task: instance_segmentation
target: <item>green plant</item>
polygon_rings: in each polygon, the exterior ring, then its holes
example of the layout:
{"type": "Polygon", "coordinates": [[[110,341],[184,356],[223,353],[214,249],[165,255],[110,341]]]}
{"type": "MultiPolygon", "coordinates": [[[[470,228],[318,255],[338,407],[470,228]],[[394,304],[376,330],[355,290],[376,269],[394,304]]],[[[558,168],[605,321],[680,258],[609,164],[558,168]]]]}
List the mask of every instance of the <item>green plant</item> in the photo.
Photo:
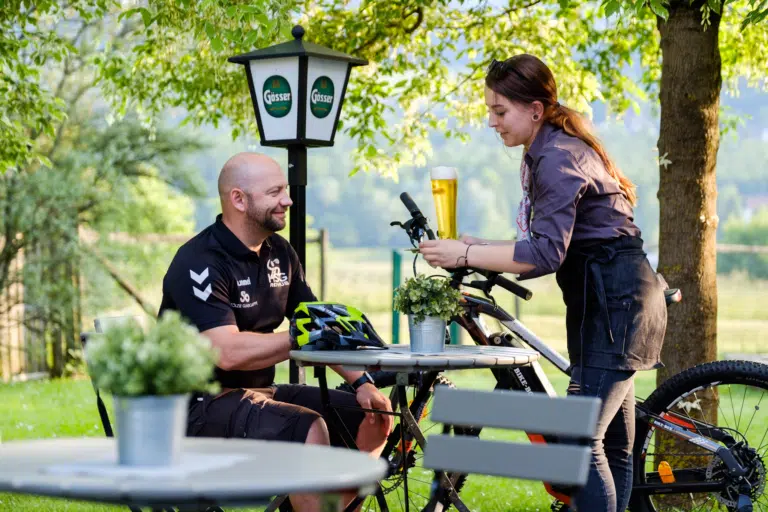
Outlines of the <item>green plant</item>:
{"type": "Polygon", "coordinates": [[[439,276],[432,276],[419,275],[409,278],[395,290],[394,308],[404,314],[414,315],[414,319],[416,323],[423,321],[427,316],[438,317],[447,321],[461,312],[460,302],[461,298],[460,292],[452,288],[447,280],[439,276]]]}
{"type": "Polygon", "coordinates": [[[168,311],[146,331],[135,321],[130,320],[110,327],[101,335],[89,342],[86,348],[86,357],[89,373],[97,388],[120,396],[173,395],[199,391],[216,392],[216,386],[211,380],[217,355],[208,339],[200,335],[196,328],[185,322],[176,311],[168,311]]]}

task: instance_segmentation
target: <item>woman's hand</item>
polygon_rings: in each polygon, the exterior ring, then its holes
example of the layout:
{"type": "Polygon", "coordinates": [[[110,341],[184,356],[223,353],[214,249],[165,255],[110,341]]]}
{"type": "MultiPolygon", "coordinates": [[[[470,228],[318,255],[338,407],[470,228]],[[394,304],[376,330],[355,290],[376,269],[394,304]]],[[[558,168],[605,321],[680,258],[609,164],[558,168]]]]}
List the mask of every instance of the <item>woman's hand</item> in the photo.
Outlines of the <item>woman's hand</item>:
{"type": "Polygon", "coordinates": [[[421,242],[419,246],[419,251],[430,266],[435,267],[441,267],[447,269],[451,269],[466,266],[466,253],[469,246],[465,242],[454,240],[446,239],[444,240],[429,240],[421,242]]]}

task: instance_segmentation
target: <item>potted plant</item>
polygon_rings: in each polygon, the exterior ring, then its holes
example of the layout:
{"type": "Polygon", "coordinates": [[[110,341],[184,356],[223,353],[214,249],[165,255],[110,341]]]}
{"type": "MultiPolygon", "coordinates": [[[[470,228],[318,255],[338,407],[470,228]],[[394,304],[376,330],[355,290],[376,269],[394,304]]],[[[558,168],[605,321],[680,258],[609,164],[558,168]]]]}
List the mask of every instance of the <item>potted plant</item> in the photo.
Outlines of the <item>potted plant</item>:
{"type": "Polygon", "coordinates": [[[191,391],[217,392],[212,378],[217,356],[208,339],[199,334],[196,328],[185,322],[176,311],[168,311],[148,329],[144,330],[136,320],[130,319],[112,326],[91,340],[86,347],[86,362],[95,387],[113,394],[118,446],[118,462],[122,465],[159,466],[177,463],[182,439],[186,431],[188,401],[191,391]]]}
{"type": "Polygon", "coordinates": [[[447,321],[461,312],[461,293],[451,287],[447,279],[440,276],[432,276],[418,275],[413,278],[409,278],[395,290],[394,307],[397,311],[408,315],[408,319],[411,351],[419,353],[435,353],[443,351],[447,321]]]}

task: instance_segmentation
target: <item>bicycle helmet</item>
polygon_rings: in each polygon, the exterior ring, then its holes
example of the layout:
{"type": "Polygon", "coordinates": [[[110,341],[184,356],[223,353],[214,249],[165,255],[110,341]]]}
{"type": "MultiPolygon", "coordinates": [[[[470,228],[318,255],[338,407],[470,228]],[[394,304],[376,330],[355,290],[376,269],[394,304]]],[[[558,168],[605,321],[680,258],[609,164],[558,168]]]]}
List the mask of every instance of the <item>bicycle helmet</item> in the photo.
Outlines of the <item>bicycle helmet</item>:
{"type": "Polygon", "coordinates": [[[379,348],[384,348],[384,342],[376,332],[367,317],[358,309],[341,304],[324,302],[302,302],[296,309],[290,323],[290,335],[294,348],[305,350],[355,350],[360,347],[379,348]]]}

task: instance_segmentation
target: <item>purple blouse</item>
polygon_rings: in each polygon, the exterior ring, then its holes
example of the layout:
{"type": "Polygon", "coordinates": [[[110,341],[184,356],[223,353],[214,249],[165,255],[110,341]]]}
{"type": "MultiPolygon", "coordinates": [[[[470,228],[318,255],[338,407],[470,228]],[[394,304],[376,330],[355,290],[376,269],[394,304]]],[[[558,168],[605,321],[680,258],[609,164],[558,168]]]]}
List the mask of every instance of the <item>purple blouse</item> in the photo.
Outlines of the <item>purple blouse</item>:
{"type": "Polygon", "coordinates": [[[524,157],[532,172],[530,239],[515,242],[514,261],[533,264],[536,268],[519,276],[520,281],[556,272],[565,259],[567,250],[571,241],[603,240],[626,236],[640,236],[640,231],[633,221],[632,206],[622,193],[617,182],[607,172],[598,154],[583,141],[546,122],[541,128],[530,148],[524,157]]]}

